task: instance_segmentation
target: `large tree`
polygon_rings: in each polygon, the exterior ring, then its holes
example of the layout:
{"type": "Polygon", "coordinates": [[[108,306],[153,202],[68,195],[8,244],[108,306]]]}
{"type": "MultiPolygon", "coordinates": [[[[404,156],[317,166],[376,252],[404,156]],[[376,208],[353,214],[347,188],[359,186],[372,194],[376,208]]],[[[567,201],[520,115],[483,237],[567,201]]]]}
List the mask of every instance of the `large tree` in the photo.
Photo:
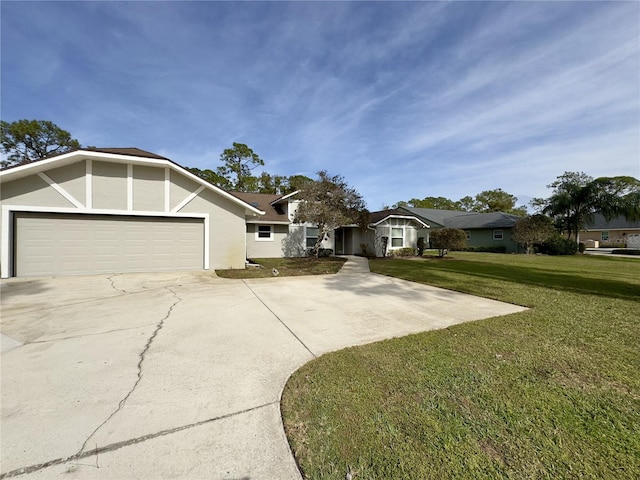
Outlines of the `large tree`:
{"type": "Polygon", "coordinates": [[[475,202],[471,211],[484,212],[504,212],[522,216],[527,214],[527,210],[525,206],[516,207],[517,197],[506,192],[499,188],[498,189],[482,191],[475,196],[475,202]]]}
{"type": "Polygon", "coordinates": [[[640,218],[640,181],[632,177],[626,176],[593,178],[582,172],[566,172],[546,187],[553,189],[552,195],[545,199],[537,198],[532,200],[531,205],[553,218],[558,226],[567,233],[567,238],[575,238],[576,243],[579,243],[579,232],[584,228],[585,224],[593,219],[595,213],[599,212],[608,220],[617,216],[623,216],[630,220],[636,220],[640,218]]]}
{"type": "Polygon", "coordinates": [[[80,148],[81,146],[78,140],[72,138],[70,133],[62,129],[50,121],[38,120],[28,120],[24,119],[12,122],[0,121],[2,152],[8,157],[0,163],[3,168],[16,165],[22,165],[54,155],[63,153],[80,148]]]}
{"type": "Polygon", "coordinates": [[[303,184],[296,198],[300,200],[294,216],[294,223],[309,223],[315,225],[318,229],[318,239],[311,252],[317,256],[323,239],[332,231],[341,226],[352,224],[358,224],[364,227],[369,218],[365,203],[360,194],[346,183],[343,177],[337,175],[332,177],[326,170],[317,172],[317,180],[303,184]]]}
{"type": "Polygon", "coordinates": [[[543,243],[551,238],[554,234],[558,235],[551,219],[546,216],[538,214],[522,218],[515,224],[512,230],[512,237],[516,242],[525,246],[528,254],[532,253],[534,245],[543,243]]]}
{"type": "Polygon", "coordinates": [[[255,191],[257,187],[257,178],[252,175],[251,171],[259,166],[264,166],[264,161],[250,148],[244,144],[233,142],[233,148],[225,149],[221,154],[220,159],[224,164],[217,169],[217,173],[228,180],[231,189],[244,192],[249,191],[255,191]]]}

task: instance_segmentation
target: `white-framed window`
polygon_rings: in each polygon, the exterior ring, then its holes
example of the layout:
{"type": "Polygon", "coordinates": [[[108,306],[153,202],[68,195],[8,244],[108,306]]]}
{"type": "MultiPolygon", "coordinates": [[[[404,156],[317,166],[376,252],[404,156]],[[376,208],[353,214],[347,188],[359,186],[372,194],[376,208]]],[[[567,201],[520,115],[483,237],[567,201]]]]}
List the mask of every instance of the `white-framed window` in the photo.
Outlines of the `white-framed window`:
{"type": "Polygon", "coordinates": [[[273,241],[273,225],[257,225],[255,233],[255,241],[273,241]]]}
{"type": "Polygon", "coordinates": [[[609,232],[607,231],[602,231],[601,234],[601,241],[605,242],[609,240],[609,232]]]}
{"type": "Polygon", "coordinates": [[[404,228],[400,227],[391,227],[391,248],[400,248],[404,247],[404,228]]]}
{"type": "Polygon", "coordinates": [[[306,245],[307,248],[314,248],[318,240],[318,236],[319,232],[317,227],[306,227],[305,229],[306,245]]]}
{"type": "Polygon", "coordinates": [[[503,240],[503,230],[499,229],[495,229],[497,230],[493,230],[493,240],[503,240]]]}
{"type": "Polygon", "coordinates": [[[469,240],[471,239],[471,231],[467,230],[465,232],[466,235],[466,239],[469,240]]]}

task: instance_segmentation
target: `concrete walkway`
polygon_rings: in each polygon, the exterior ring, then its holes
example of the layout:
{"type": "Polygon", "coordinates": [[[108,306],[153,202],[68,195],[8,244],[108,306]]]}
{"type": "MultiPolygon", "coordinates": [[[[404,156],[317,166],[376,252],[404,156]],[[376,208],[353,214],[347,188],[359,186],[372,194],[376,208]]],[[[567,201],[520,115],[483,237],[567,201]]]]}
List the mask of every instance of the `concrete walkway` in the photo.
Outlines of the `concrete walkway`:
{"type": "Polygon", "coordinates": [[[341,255],[340,258],[348,259],[338,273],[343,275],[370,273],[369,263],[367,258],[359,256],[351,255],[341,255]]]}
{"type": "Polygon", "coordinates": [[[170,478],[193,479],[301,479],[285,437],[280,416],[280,395],[289,376],[300,366],[322,354],[346,347],[524,310],[520,307],[369,273],[354,273],[365,268],[364,259],[355,258],[337,275],[239,280],[223,280],[207,272],[94,276],[2,281],[2,334],[11,339],[10,348],[2,353],[1,389],[2,401],[2,478],[61,478],[64,473],[80,479],[170,478]]]}

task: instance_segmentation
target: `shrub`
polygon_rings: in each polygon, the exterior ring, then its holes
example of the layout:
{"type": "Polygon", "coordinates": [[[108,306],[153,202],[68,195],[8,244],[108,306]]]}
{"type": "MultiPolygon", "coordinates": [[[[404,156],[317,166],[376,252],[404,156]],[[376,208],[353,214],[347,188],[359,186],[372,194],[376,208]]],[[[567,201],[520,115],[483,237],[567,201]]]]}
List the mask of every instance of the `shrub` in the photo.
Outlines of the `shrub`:
{"type": "Polygon", "coordinates": [[[416,249],[410,247],[406,247],[404,248],[396,249],[392,250],[389,252],[391,256],[396,257],[404,257],[415,256],[416,254],[416,249]]]}
{"type": "Polygon", "coordinates": [[[538,252],[549,255],[574,255],[578,250],[578,246],[575,241],[561,237],[560,235],[557,235],[548,241],[538,245],[538,252]]]}
{"type": "Polygon", "coordinates": [[[333,256],[333,249],[324,248],[320,248],[318,252],[318,257],[328,257],[333,256]]]}
{"type": "Polygon", "coordinates": [[[612,250],[611,254],[615,254],[634,255],[640,255],[640,249],[615,249],[617,250],[612,250]]]}
{"type": "Polygon", "coordinates": [[[580,242],[578,246],[578,250],[580,253],[584,253],[586,249],[586,247],[585,243],[581,242],[580,242]]]}
{"type": "Polygon", "coordinates": [[[422,257],[424,252],[425,246],[425,241],[424,237],[419,237],[417,241],[417,256],[422,257]]]}
{"type": "Polygon", "coordinates": [[[466,247],[466,234],[463,230],[452,228],[445,228],[436,230],[431,233],[431,239],[434,247],[438,249],[438,253],[440,257],[444,257],[448,250],[463,249],[466,247]]]}

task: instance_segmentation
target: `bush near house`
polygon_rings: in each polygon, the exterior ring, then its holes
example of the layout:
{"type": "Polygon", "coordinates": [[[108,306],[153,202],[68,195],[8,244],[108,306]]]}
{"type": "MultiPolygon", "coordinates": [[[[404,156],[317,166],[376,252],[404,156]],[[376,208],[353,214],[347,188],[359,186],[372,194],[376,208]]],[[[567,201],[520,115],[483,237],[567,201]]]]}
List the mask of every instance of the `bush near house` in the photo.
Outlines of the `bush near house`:
{"type": "Polygon", "coordinates": [[[550,255],[573,255],[577,253],[578,247],[574,240],[564,238],[559,235],[557,235],[548,241],[535,246],[539,253],[550,255]]]}

